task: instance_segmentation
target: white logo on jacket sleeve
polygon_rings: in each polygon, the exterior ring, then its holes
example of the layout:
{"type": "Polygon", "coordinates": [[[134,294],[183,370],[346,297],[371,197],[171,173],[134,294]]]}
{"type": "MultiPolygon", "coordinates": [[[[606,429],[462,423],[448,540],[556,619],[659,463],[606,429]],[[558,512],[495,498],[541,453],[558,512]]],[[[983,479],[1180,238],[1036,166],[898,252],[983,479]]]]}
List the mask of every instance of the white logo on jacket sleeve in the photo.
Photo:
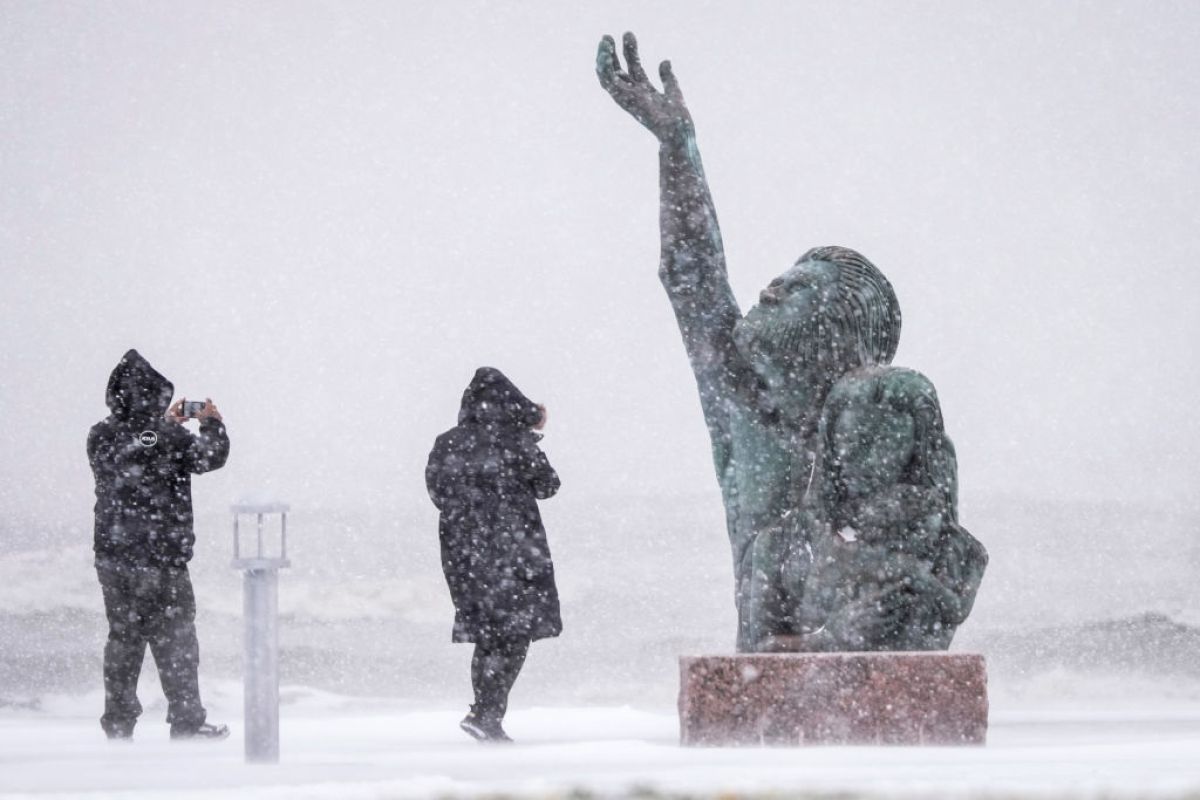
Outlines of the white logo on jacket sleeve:
{"type": "Polygon", "coordinates": [[[152,447],[158,443],[158,437],[157,433],[151,430],[146,430],[139,434],[137,438],[138,443],[147,448],[152,447]]]}

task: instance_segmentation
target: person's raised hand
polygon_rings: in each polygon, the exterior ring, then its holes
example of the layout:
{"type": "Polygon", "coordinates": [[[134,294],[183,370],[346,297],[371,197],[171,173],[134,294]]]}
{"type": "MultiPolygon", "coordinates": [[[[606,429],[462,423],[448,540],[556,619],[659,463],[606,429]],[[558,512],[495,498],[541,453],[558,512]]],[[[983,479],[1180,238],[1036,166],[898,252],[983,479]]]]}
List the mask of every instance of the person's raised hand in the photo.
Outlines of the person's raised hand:
{"type": "Polygon", "coordinates": [[[222,417],[211,398],[206,398],[205,407],[198,412],[196,418],[202,420],[208,418],[212,418],[222,422],[222,417]]]}
{"type": "Polygon", "coordinates": [[[183,406],[186,398],[182,398],[170,406],[164,415],[167,420],[180,424],[185,423],[186,419],[183,413],[183,406]]]}
{"type": "Polygon", "coordinates": [[[652,85],[641,63],[635,36],[628,31],[623,37],[623,48],[627,68],[622,71],[616,51],[615,42],[611,36],[604,36],[599,44],[596,61],[596,71],[601,84],[620,107],[636,119],[662,141],[690,132],[692,128],[692,121],[669,61],[660,62],[659,73],[663,86],[662,93],[652,85]]]}

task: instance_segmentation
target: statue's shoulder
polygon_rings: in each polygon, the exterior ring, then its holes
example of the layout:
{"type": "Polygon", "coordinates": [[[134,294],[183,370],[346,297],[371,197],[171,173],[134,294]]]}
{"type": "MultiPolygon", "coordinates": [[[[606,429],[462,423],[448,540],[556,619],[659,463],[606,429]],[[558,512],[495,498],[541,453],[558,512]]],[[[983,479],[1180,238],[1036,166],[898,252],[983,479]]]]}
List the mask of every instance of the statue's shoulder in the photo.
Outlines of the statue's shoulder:
{"type": "Polygon", "coordinates": [[[909,368],[887,365],[863,367],[846,373],[833,384],[825,402],[825,414],[834,414],[853,406],[865,405],[889,407],[895,411],[913,413],[923,409],[935,411],[940,417],[940,406],[934,385],[924,374],[909,368]]]}

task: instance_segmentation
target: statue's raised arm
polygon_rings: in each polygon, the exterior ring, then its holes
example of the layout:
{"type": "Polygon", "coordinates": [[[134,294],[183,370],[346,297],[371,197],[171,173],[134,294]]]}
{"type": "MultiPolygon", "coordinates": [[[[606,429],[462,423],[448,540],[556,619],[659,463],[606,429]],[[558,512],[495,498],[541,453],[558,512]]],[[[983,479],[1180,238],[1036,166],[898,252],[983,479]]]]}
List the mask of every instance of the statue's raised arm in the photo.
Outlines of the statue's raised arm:
{"type": "Polygon", "coordinates": [[[669,61],[660,63],[661,93],[652,85],[641,63],[635,36],[627,32],[622,39],[627,69],[621,70],[613,38],[605,35],[598,48],[596,69],[600,82],[617,104],[656,136],[660,150],[660,278],[670,298],[697,381],[705,418],[711,434],[718,477],[724,476],[729,457],[729,425],[727,401],[741,387],[746,387],[748,368],[736,349],[732,331],[742,315],[728,283],[725,258],[718,221],[698,150],[693,122],[669,61]]]}

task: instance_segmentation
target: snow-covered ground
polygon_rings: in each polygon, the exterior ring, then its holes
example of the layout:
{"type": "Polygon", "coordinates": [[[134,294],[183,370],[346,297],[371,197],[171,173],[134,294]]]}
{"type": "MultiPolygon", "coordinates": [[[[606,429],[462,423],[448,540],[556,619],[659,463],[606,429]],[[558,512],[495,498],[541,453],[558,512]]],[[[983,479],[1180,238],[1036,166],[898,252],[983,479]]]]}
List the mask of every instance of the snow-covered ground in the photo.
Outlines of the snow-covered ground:
{"type": "Polygon", "coordinates": [[[954,650],[981,652],[988,658],[992,724],[986,748],[854,748],[698,750],[679,748],[674,710],[678,655],[730,651],[733,620],[726,549],[712,521],[720,519],[719,501],[706,497],[609,503],[581,498],[547,506],[566,623],[562,638],[536,643],[514,690],[508,727],[518,746],[482,749],[456,728],[469,700],[469,647],[448,643],[450,610],[440,572],[432,520],[402,513],[386,518],[296,514],[292,568],[281,575],[282,764],[250,767],[242,764],[240,676],[241,629],[238,575],[228,568],[227,519],[205,520],[193,572],[198,595],[202,687],[212,720],[231,723],[235,737],[217,745],[172,744],[167,738],[164,702],[149,658],[139,691],[146,710],[132,746],[109,745],[96,723],[102,708],[99,669],[105,627],[87,545],[90,531],[7,531],[0,546],[0,796],[325,797],[561,796],[575,789],[613,796],[648,791],[712,795],[723,793],[979,797],[1200,797],[1200,600],[1196,510],[1163,513],[1152,508],[1004,502],[972,511],[994,556],[975,611],[956,637],[954,650]]]}
{"type": "Polygon", "coordinates": [[[1103,713],[994,713],[987,746],[958,748],[846,747],[794,749],[690,749],[677,746],[677,720],[671,709],[536,707],[512,712],[508,727],[517,745],[480,747],[457,729],[459,710],[407,711],[386,700],[356,700],[308,692],[302,701],[286,706],[281,725],[282,757],[279,765],[245,765],[240,735],[219,743],[172,743],[159,717],[146,716],[134,743],[109,744],[91,716],[59,708],[47,713],[10,713],[0,718],[0,797],[390,798],[476,796],[561,797],[573,792],[610,796],[662,794],[794,796],[979,797],[1178,797],[1200,794],[1200,706],[1103,713]]]}

